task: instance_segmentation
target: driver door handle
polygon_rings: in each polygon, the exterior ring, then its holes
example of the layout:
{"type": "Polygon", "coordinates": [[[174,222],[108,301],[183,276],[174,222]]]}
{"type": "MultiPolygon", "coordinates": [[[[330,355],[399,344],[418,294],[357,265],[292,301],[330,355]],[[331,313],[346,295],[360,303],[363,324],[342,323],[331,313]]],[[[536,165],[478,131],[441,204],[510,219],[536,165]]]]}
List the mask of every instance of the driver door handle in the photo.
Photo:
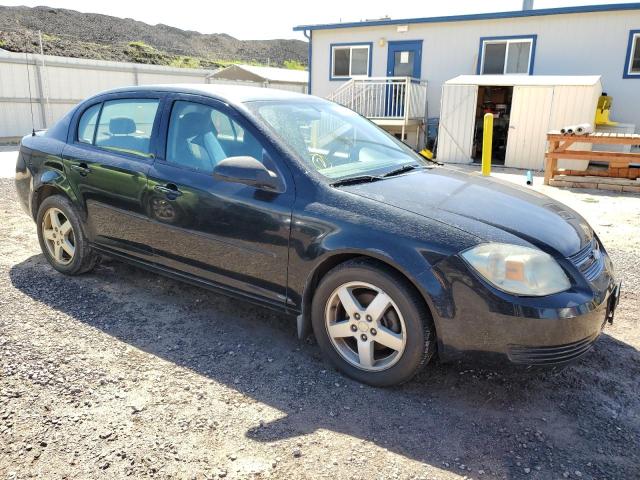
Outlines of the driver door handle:
{"type": "Polygon", "coordinates": [[[155,185],[154,188],[155,191],[166,194],[168,198],[169,197],[173,197],[174,198],[182,195],[182,192],[178,189],[176,185],[172,184],[168,184],[164,185],[155,185]]]}
{"type": "Polygon", "coordinates": [[[89,173],[91,172],[91,170],[86,163],[81,163],[79,164],[75,164],[71,165],[71,168],[79,173],[80,175],[85,176],[89,173]]]}

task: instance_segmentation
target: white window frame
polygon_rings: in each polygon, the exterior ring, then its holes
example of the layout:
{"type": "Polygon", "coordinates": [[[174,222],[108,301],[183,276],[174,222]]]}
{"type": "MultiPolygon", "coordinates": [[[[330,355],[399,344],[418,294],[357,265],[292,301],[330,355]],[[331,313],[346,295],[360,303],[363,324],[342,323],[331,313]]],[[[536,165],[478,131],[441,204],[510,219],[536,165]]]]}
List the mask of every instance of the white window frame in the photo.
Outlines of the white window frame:
{"type": "Polygon", "coordinates": [[[333,79],[340,80],[354,78],[364,78],[368,77],[371,70],[371,44],[365,43],[367,44],[351,44],[353,45],[346,44],[332,45],[330,54],[331,56],[330,60],[331,66],[330,76],[333,81],[333,79]],[[367,61],[366,74],[354,75],[352,73],[352,68],[353,50],[356,49],[367,49],[367,61]],[[349,70],[348,75],[335,75],[335,51],[338,49],[349,49],[349,70]]]}
{"type": "Polygon", "coordinates": [[[506,44],[504,62],[502,75],[507,74],[506,71],[508,63],[508,59],[510,44],[515,43],[529,43],[529,55],[527,67],[527,71],[524,73],[508,73],[511,75],[530,75],[531,68],[534,52],[533,50],[534,46],[534,37],[524,37],[520,38],[490,39],[482,40],[480,74],[485,75],[484,71],[486,47],[487,44],[506,44]]]}
{"type": "Polygon", "coordinates": [[[628,55],[626,61],[626,65],[625,78],[636,78],[640,77],[640,69],[635,71],[632,70],[633,66],[633,60],[636,50],[640,49],[640,31],[631,33],[629,40],[628,55]]]}

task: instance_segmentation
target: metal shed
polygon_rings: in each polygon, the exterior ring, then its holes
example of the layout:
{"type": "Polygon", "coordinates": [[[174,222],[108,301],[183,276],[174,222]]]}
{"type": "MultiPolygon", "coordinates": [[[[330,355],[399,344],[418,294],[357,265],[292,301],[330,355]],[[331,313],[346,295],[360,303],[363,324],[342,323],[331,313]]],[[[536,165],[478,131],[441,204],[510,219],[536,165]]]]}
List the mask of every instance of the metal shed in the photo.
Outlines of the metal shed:
{"type": "MultiPolygon", "coordinates": [[[[438,160],[451,163],[472,163],[477,156],[478,136],[481,119],[487,109],[483,100],[486,90],[502,91],[508,98],[493,117],[501,117],[504,127],[504,142],[502,154],[505,166],[539,170],[543,170],[546,147],[546,133],[564,126],[582,123],[594,123],[598,99],[602,93],[601,76],[540,76],[518,75],[462,75],[446,81],[442,90],[437,153],[438,160]]],[[[573,162],[571,169],[585,169],[588,163],[573,162]]],[[[583,144],[576,144],[575,149],[589,148],[583,144]]],[[[494,125],[494,139],[496,130],[494,125]]]]}
{"type": "Polygon", "coordinates": [[[235,64],[214,72],[208,76],[209,83],[239,83],[249,85],[279,89],[303,93],[307,93],[308,75],[308,71],[282,68],[238,64],[237,64],[235,64]]]}

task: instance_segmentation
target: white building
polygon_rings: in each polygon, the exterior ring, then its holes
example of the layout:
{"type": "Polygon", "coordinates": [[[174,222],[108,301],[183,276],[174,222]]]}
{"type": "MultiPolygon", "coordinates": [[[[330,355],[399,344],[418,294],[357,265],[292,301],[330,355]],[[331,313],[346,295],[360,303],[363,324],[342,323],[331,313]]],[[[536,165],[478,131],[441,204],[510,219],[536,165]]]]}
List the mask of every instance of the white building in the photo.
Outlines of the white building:
{"type": "Polygon", "coordinates": [[[421,138],[427,119],[440,117],[442,87],[446,81],[459,75],[480,74],[559,75],[596,75],[601,77],[603,91],[613,97],[612,119],[640,126],[640,3],[629,3],[545,9],[538,9],[496,13],[403,19],[385,19],[348,23],[296,26],[294,30],[303,32],[309,39],[309,90],[311,94],[332,99],[362,113],[399,136],[403,133],[407,143],[416,143],[416,132],[421,138]]]}

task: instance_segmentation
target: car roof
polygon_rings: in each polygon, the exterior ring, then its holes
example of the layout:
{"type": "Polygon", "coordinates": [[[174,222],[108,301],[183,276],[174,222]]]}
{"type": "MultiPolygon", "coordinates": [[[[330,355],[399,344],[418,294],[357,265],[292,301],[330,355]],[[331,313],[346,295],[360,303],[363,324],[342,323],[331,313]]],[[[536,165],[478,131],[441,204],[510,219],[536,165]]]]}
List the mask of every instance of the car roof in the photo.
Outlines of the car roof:
{"type": "Polygon", "coordinates": [[[310,99],[323,100],[319,98],[304,94],[276,89],[235,85],[209,84],[159,84],[152,85],[124,87],[101,92],[100,95],[118,93],[145,92],[155,92],[180,93],[193,94],[207,96],[233,104],[239,104],[254,101],[292,101],[310,99]]]}

